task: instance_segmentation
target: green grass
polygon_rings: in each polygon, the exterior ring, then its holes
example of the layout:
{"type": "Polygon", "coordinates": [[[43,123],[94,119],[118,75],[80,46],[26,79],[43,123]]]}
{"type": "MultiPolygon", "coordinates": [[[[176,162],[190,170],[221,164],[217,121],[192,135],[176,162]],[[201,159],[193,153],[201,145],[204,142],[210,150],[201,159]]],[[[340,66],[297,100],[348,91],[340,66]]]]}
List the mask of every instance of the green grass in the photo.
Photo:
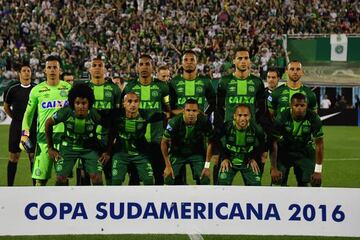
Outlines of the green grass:
{"type": "MultiPolygon", "coordinates": [[[[324,127],[325,137],[325,158],[323,170],[323,187],[339,187],[360,188],[360,183],[359,173],[360,171],[360,153],[359,149],[360,143],[360,128],[356,127],[324,127]]],[[[137,239],[146,240],[154,239],[159,240],[176,240],[189,239],[188,235],[148,235],[90,235],[36,236],[36,240],[52,240],[63,239],[86,240],[94,240],[100,238],[104,240],[116,239],[137,240],[137,239]]],[[[247,240],[264,239],[268,240],[283,239],[299,240],[306,239],[360,239],[360,238],[330,237],[305,237],[275,236],[233,236],[205,235],[202,237],[206,240],[231,240],[238,239],[247,240]]],[[[8,126],[0,126],[0,139],[2,139],[2,144],[0,144],[0,186],[6,186],[6,174],[8,154],[7,150],[8,126]]],[[[31,184],[29,169],[29,163],[24,153],[23,153],[18,166],[18,170],[15,182],[16,186],[26,186],[31,184]]],[[[270,184],[269,167],[269,161],[266,165],[263,181],[265,186],[270,184]]],[[[14,237],[4,236],[0,240],[9,239],[34,239],[34,236],[21,237],[17,236],[14,237]]],[[[295,186],[296,182],[292,172],[289,181],[289,185],[295,186]]],[[[236,175],[235,184],[240,185],[242,182],[240,175],[236,175]]],[[[188,179],[189,183],[193,183],[190,172],[188,170],[188,179]]],[[[48,185],[54,185],[54,179],[49,181],[48,185]]],[[[74,185],[74,179],[69,182],[74,185]]]]}

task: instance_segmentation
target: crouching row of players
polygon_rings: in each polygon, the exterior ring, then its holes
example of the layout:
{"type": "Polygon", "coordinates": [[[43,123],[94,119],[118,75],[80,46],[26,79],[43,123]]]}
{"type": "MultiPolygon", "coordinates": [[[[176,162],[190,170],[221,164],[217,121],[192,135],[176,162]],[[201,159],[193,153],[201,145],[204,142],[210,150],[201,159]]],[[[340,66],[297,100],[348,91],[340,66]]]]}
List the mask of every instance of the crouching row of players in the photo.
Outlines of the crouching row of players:
{"type": "MultiPolygon", "coordinates": [[[[221,127],[214,129],[206,116],[201,113],[197,101],[191,98],[186,101],[183,113],[171,119],[168,123],[161,142],[161,149],[165,162],[164,178],[166,184],[174,184],[175,180],[181,173],[181,169],[185,164],[190,164],[194,178],[197,184],[210,184],[210,160],[214,149],[219,149],[221,162],[217,183],[221,185],[231,185],[237,172],[241,172],[245,185],[261,185],[262,165],[265,148],[265,139],[272,143],[271,160],[271,177],[274,184],[286,185],[290,168],[293,167],[299,186],[306,186],[310,183],[315,186],[321,186],[321,169],[323,157],[323,137],[321,121],[317,115],[307,109],[307,100],[304,94],[296,93],[291,97],[291,108],[279,114],[276,118],[270,135],[266,137],[261,127],[252,120],[250,108],[244,104],[240,104],[235,108],[232,121],[227,122],[221,127]]],[[[112,157],[112,185],[122,185],[130,165],[135,167],[140,179],[144,185],[153,185],[153,171],[148,156],[151,151],[145,137],[146,128],[148,123],[163,120],[166,116],[161,113],[149,113],[139,109],[140,100],[137,94],[131,92],[125,95],[123,102],[123,109],[117,115],[114,125],[110,128],[108,136],[108,146],[105,152],[101,153],[96,134],[96,127],[103,124],[100,116],[92,107],[94,100],[93,90],[87,84],[77,84],[69,92],[69,106],[59,110],[50,118],[46,122],[46,136],[49,156],[55,161],[55,169],[57,177],[57,185],[68,185],[68,177],[71,173],[77,159],[82,159],[85,169],[89,174],[93,185],[102,185],[102,168],[112,157]],[[58,149],[54,148],[53,131],[53,126],[63,122],[65,131],[58,149]]]]}

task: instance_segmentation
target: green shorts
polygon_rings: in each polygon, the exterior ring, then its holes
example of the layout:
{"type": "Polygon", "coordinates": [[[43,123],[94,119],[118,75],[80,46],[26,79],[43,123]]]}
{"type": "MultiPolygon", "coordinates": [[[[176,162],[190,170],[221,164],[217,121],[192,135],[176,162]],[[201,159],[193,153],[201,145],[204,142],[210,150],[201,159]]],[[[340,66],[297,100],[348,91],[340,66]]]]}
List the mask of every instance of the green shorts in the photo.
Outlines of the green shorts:
{"type": "Polygon", "coordinates": [[[297,182],[299,186],[308,186],[311,180],[311,175],[313,174],[315,166],[315,149],[311,146],[305,148],[300,152],[292,152],[284,151],[283,149],[279,149],[278,154],[278,159],[277,164],[278,170],[282,172],[283,176],[281,183],[282,186],[286,186],[287,184],[289,172],[291,167],[293,167],[297,182]]]}
{"type": "MultiPolygon", "coordinates": [[[[53,164],[53,160],[49,157],[48,153],[48,149],[46,141],[45,133],[37,133],[37,143],[35,151],[34,164],[32,175],[33,180],[34,179],[43,180],[47,180],[51,178],[52,168],[53,164]]],[[[59,150],[59,145],[62,134],[63,133],[54,133],[53,138],[54,143],[54,147],[59,150]]]]}
{"type": "Polygon", "coordinates": [[[99,156],[98,152],[94,151],[90,149],[74,149],[70,147],[61,146],[60,150],[60,154],[62,158],[55,163],[55,171],[57,176],[64,176],[68,177],[72,171],[73,168],[78,159],[82,161],[85,171],[90,174],[97,174],[102,175],[102,165],[98,162],[99,156]]]}
{"type": "Polygon", "coordinates": [[[240,164],[242,165],[234,165],[228,169],[230,170],[226,172],[219,171],[218,184],[221,185],[232,185],[233,180],[237,172],[240,171],[241,174],[245,185],[248,186],[260,186],[261,184],[261,173],[256,174],[256,173],[252,171],[251,167],[244,164],[240,164]]]}
{"type": "Polygon", "coordinates": [[[130,155],[126,153],[118,152],[113,155],[112,162],[112,185],[122,185],[125,179],[126,174],[128,170],[128,165],[133,164],[136,168],[140,179],[144,185],[153,185],[154,183],[153,171],[151,165],[147,156],[142,154],[138,155],[130,155]]]}
{"type": "MultiPolygon", "coordinates": [[[[206,185],[210,184],[210,179],[207,177],[200,179],[201,174],[204,168],[205,161],[204,156],[200,155],[194,155],[186,157],[170,155],[170,162],[171,162],[175,178],[179,176],[181,168],[187,164],[188,163],[190,164],[193,176],[193,178],[197,183],[198,184],[202,185],[206,185]]],[[[169,185],[173,185],[174,183],[174,179],[170,176],[169,176],[165,178],[165,184],[169,185]]]]}

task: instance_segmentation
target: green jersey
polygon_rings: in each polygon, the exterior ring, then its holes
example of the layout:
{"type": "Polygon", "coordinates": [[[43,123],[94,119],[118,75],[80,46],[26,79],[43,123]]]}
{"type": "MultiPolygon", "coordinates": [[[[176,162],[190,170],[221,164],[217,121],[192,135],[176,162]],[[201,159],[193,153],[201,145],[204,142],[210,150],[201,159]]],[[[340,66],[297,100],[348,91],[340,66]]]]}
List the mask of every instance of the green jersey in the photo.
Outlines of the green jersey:
{"type": "MultiPolygon", "coordinates": [[[[41,139],[38,137],[38,141],[46,143],[45,132],[45,126],[46,120],[54,114],[58,110],[68,105],[68,99],[67,101],[68,92],[72,86],[68,83],[61,80],[58,85],[54,86],[50,86],[45,82],[40,83],[31,90],[27,107],[24,116],[22,123],[22,129],[29,131],[35,111],[37,110],[37,129],[38,135],[41,139]]],[[[53,132],[55,133],[64,132],[64,124],[59,124],[54,128],[53,132]]]]}
{"type": "Polygon", "coordinates": [[[265,91],[263,81],[259,78],[251,74],[247,78],[243,79],[238,78],[231,74],[220,79],[217,92],[218,98],[218,109],[221,115],[225,121],[233,121],[233,116],[234,110],[237,105],[241,103],[249,105],[251,110],[252,115],[255,120],[255,113],[259,111],[260,112],[264,112],[265,106],[264,107],[265,101],[264,97],[265,91]]]}
{"type": "Polygon", "coordinates": [[[198,101],[199,106],[200,110],[207,113],[211,113],[215,109],[216,99],[216,95],[211,82],[211,79],[203,76],[198,76],[193,80],[186,80],[181,76],[176,76],[169,82],[171,105],[172,109],[180,109],[184,108],[184,105],[187,99],[192,98],[198,101]]]}
{"type": "Polygon", "coordinates": [[[163,138],[170,139],[170,155],[173,155],[185,157],[197,154],[205,154],[204,144],[205,136],[210,140],[212,140],[214,136],[214,132],[211,124],[204,115],[199,114],[195,125],[187,125],[184,120],[184,115],[181,113],[170,120],[165,130],[163,138]]]}
{"type": "Polygon", "coordinates": [[[316,112],[317,108],[317,102],[315,94],[311,91],[311,89],[305,86],[301,85],[301,87],[297,89],[293,89],[287,86],[287,84],[284,84],[275,89],[267,99],[267,103],[269,111],[273,113],[274,113],[275,116],[279,113],[289,108],[290,108],[290,104],[291,98],[295,93],[301,93],[308,97],[308,109],[312,110],[312,111],[316,112]]]}
{"type": "MultiPolygon", "coordinates": [[[[121,100],[121,95],[119,87],[115,84],[111,82],[105,82],[105,83],[98,85],[95,84],[91,82],[88,83],[94,93],[95,99],[94,103],[93,108],[96,109],[103,119],[113,119],[112,113],[114,112],[114,109],[118,109],[120,108],[121,100]]],[[[107,124],[106,128],[108,128],[110,123],[110,120],[107,124]]]]}
{"type": "Polygon", "coordinates": [[[265,142],[265,135],[263,130],[260,125],[258,125],[252,122],[246,129],[242,130],[237,129],[234,121],[227,121],[224,126],[224,127],[219,133],[222,145],[221,150],[223,159],[229,159],[234,165],[238,165],[247,164],[250,159],[256,159],[256,154],[260,154],[264,152],[265,142]]]}
{"type": "MultiPolygon", "coordinates": [[[[125,88],[122,94],[123,98],[128,92],[133,92],[137,94],[140,98],[140,104],[139,108],[147,111],[150,113],[158,113],[170,110],[169,99],[169,89],[166,83],[160,81],[155,78],[149,85],[145,85],[141,84],[139,80],[135,80],[128,83],[125,88]]],[[[146,138],[148,142],[153,142],[160,143],[162,135],[164,130],[163,125],[163,121],[159,121],[150,124],[147,128],[146,134],[146,138]]]]}
{"type": "Polygon", "coordinates": [[[101,122],[101,118],[95,109],[90,109],[87,116],[84,118],[79,118],[75,116],[75,111],[68,106],[57,111],[52,117],[56,125],[60,123],[64,123],[65,129],[64,134],[62,138],[62,146],[73,147],[71,148],[75,150],[84,149],[93,149],[98,146],[96,136],[96,128],[101,122]]]}
{"type": "Polygon", "coordinates": [[[146,145],[146,140],[145,136],[146,130],[148,123],[160,121],[164,118],[164,113],[152,113],[149,111],[144,110],[140,110],[139,115],[135,118],[130,119],[125,116],[125,112],[121,112],[120,116],[116,119],[115,123],[116,135],[116,144],[114,147],[115,151],[129,154],[134,156],[139,155],[145,151],[146,145]]]}
{"type": "Polygon", "coordinates": [[[323,137],[322,123],[318,115],[312,111],[308,109],[306,115],[304,119],[299,121],[294,120],[291,114],[291,109],[288,108],[277,115],[274,124],[275,133],[275,137],[278,141],[279,148],[284,149],[289,152],[299,152],[307,147],[312,145],[314,139],[323,137]]]}

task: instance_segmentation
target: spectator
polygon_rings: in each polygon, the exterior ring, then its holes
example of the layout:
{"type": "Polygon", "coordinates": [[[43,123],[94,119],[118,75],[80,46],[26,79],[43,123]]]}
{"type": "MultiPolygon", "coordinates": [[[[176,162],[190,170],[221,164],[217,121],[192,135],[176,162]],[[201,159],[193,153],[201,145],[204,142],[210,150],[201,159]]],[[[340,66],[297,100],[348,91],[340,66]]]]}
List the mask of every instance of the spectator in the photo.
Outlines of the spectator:
{"type": "Polygon", "coordinates": [[[325,94],[322,99],[320,103],[320,108],[325,109],[329,109],[331,106],[331,101],[327,98],[329,97],[325,94]]]}

